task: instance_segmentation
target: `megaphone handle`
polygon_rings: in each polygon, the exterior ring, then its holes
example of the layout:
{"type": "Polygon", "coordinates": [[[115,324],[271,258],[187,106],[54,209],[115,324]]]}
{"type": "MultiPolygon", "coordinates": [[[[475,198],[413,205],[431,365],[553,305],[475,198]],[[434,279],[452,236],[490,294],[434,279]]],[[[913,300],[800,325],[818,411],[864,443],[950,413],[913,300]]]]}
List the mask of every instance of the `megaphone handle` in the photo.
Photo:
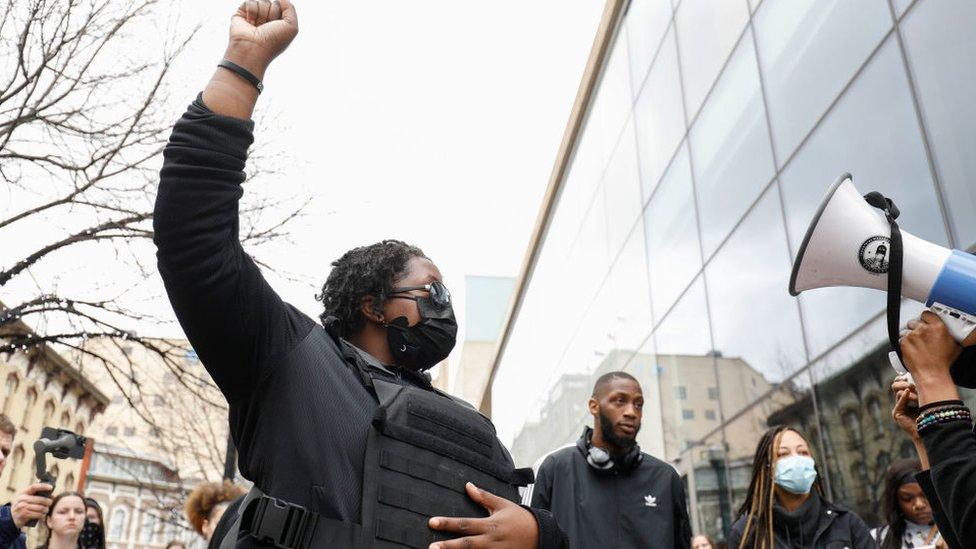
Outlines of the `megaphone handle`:
{"type": "Polygon", "coordinates": [[[929,310],[939,316],[946,325],[950,333],[957,342],[963,343],[976,328],[976,317],[972,316],[953,308],[937,303],[933,303],[929,310]]]}
{"type": "Polygon", "coordinates": [[[889,361],[893,369],[900,375],[904,376],[908,376],[909,383],[914,384],[914,381],[910,373],[904,365],[896,352],[892,351],[888,354],[889,361]]]}

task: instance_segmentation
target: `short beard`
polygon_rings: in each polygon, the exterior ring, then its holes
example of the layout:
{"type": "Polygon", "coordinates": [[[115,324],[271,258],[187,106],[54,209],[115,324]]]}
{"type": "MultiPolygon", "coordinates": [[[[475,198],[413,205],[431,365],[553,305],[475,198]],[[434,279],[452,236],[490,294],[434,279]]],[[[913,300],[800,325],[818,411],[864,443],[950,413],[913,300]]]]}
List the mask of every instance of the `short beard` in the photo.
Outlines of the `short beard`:
{"type": "Polygon", "coordinates": [[[616,435],[613,428],[613,425],[610,421],[602,412],[602,410],[598,410],[598,419],[600,426],[603,440],[611,445],[622,450],[628,450],[636,445],[636,438],[630,438],[616,435]]]}

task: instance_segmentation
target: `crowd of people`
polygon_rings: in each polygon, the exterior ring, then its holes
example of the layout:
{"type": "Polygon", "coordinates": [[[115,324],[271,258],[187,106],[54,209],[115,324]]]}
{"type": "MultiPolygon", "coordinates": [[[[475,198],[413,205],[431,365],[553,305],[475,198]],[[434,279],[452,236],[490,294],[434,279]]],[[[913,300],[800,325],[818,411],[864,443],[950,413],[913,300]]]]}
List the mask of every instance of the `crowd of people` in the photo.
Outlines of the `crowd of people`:
{"type": "MultiPolygon", "coordinates": [[[[34,483],[20,490],[12,501],[0,506],[0,549],[27,549],[27,529],[36,525],[40,530],[40,549],[107,549],[103,508],[98,501],[79,492],[68,489],[51,496],[52,487],[44,483],[34,483]]],[[[199,483],[188,495],[185,506],[185,516],[190,526],[206,544],[212,539],[216,526],[228,505],[239,500],[246,490],[227,481],[199,483]]],[[[6,415],[0,414],[0,475],[6,466],[18,429],[6,415]]],[[[187,549],[186,542],[173,540],[166,544],[166,549],[187,549]]]]}

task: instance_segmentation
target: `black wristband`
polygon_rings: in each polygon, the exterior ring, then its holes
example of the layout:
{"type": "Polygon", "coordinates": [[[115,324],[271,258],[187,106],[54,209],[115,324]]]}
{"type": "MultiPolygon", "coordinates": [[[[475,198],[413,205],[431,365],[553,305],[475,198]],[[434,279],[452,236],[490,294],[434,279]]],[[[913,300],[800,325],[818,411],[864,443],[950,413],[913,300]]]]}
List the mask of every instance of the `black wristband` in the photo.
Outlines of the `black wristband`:
{"type": "Polygon", "coordinates": [[[224,58],[217,66],[224,68],[233,72],[253,85],[257,89],[259,94],[263,92],[264,86],[260,79],[246,69],[224,58]]]}
{"type": "Polygon", "coordinates": [[[960,407],[964,406],[964,402],[960,400],[946,400],[942,401],[938,401],[929,403],[919,408],[919,414],[937,407],[946,406],[956,406],[960,407]]]}

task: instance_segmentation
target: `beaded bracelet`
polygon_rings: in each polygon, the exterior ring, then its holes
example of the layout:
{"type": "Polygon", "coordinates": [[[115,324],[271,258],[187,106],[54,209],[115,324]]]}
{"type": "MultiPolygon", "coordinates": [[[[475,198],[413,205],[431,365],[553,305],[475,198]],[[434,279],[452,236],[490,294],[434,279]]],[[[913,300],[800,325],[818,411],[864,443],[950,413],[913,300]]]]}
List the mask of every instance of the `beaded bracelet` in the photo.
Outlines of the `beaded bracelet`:
{"type": "Polygon", "coordinates": [[[939,408],[948,406],[952,406],[963,407],[965,403],[961,400],[944,400],[940,401],[932,402],[920,407],[918,411],[920,413],[926,412],[935,408],[939,408]]]}
{"type": "Polygon", "coordinates": [[[969,409],[963,406],[952,405],[936,409],[919,416],[916,425],[917,430],[919,433],[935,424],[940,424],[958,421],[965,421],[972,422],[973,417],[969,409]]]}

